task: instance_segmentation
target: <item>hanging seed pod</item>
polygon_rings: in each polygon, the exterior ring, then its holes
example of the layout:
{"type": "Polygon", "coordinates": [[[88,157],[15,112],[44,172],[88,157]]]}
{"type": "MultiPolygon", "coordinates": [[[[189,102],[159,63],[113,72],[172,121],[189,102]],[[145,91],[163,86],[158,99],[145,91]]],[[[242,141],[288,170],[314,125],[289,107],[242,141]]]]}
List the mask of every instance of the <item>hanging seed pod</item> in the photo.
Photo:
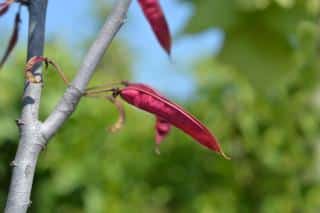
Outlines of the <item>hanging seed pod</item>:
{"type": "Polygon", "coordinates": [[[171,52],[171,37],[169,27],[167,22],[160,4],[157,0],[138,0],[139,3],[142,9],[144,14],[150,25],[159,42],[162,47],[167,53],[169,56],[171,52]]]}
{"type": "MultiPolygon", "coordinates": [[[[128,103],[138,108],[153,114],[156,116],[173,125],[184,132],[189,135],[198,142],[209,149],[219,153],[228,160],[230,158],[225,155],[220,146],[217,140],[211,133],[202,123],[189,113],[177,104],[173,103],[166,98],[161,95],[157,92],[153,92],[154,90],[150,87],[146,85],[137,84],[133,84],[127,83],[127,86],[119,90],[119,95],[128,103]]],[[[167,131],[163,131],[167,134],[170,129],[167,131]]]]}

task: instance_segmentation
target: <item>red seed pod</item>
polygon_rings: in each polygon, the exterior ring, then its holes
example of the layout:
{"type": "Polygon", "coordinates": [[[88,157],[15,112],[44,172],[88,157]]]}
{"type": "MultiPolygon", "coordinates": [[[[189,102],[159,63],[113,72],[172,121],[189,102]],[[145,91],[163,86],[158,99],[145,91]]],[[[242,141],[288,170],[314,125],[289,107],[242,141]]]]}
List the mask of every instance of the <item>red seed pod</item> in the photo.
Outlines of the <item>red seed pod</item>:
{"type": "Polygon", "coordinates": [[[120,96],[127,102],[132,105],[140,109],[144,110],[153,114],[158,117],[162,118],[169,123],[180,129],[197,141],[201,144],[210,149],[219,153],[227,159],[229,159],[224,153],[221,148],[217,140],[203,124],[181,107],[173,103],[158,93],[153,92],[151,91],[155,91],[148,86],[139,84],[127,84],[129,85],[119,91],[120,96]]]}
{"type": "Polygon", "coordinates": [[[13,0],[6,0],[5,2],[1,3],[0,4],[0,16],[4,15],[8,10],[10,6],[10,4],[11,4],[15,1],[13,0]]]}
{"type": "Polygon", "coordinates": [[[19,33],[20,18],[20,12],[18,12],[15,17],[14,26],[14,28],[12,34],[10,38],[10,40],[3,56],[1,59],[0,64],[0,70],[4,64],[12,51],[16,45],[18,39],[19,33]]]}
{"type": "Polygon", "coordinates": [[[1,16],[7,12],[9,8],[9,5],[5,3],[0,3],[0,16],[1,16]]]}
{"type": "Polygon", "coordinates": [[[166,120],[160,117],[156,117],[156,127],[155,125],[156,131],[156,143],[159,145],[163,140],[169,133],[171,128],[171,124],[166,120]]]}
{"type": "Polygon", "coordinates": [[[143,11],[145,16],[149,23],[158,40],[160,44],[164,49],[167,53],[169,55],[170,55],[171,49],[171,37],[169,27],[160,4],[157,0],[138,0],[139,3],[143,11]]]}
{"type": "MultiPolygon", "coordinates": [[[[155,138],[157,145],[160,145],[161,143],[168,134],[171,128],[171,124],[164,119],[164,118],[157,116],[156,117],[156,123],[155,127],[156,131],[156,135],[155,138]]],[[[159,93],[159,92],[152,88],[144,84],[138,83],[133,83],[125,82],[123,83],[127,86],[134,86],[140,88],[163,98],[166,99],[166,98],[159,93]]]]}

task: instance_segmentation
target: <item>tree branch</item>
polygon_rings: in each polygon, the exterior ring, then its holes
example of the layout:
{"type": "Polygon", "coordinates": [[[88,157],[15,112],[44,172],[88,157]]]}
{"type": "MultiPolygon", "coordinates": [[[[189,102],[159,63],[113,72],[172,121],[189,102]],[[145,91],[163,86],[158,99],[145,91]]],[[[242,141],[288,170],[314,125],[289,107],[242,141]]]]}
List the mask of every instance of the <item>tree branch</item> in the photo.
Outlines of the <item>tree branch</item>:
{"type": "Polygon", "coordinates": [[[94,73],[97,66],[114,37],[122,25],[125,19],[131,0],[118,0],[115,4],[100,33],[97,38],[92,45],[85,58],[82,65],[79,70],[75,78],[54,110],[45,121],[42,126],[42,134],[47,141],[54,135],[67,119],[73,113],[83,94],[86,88],[89,81],[94,73]]]}
{"type": "MultiPolygon", "coordinates": [[[[110,15],[107,19],[100,33],[88,52],[78,73],[73,81],[54,110],[43,124],[38,119],[42,84],[35,84],[29,83],[26,85],[23,97],[23,103],[21,119],[16,122],[20,128],[20,139],[18,148],[15,159],[12,163],[13,171],[8,197],[5,210],[5,213],[25,213],[31,204],[30,197],[37,160],[40,152],[50,139],[74,111],[82,96],[86,88],[89,81],[94,73],[95,69],[111,42],[123,23],[131,0],[117,0],[110,15]]],[[[27,60],[34,56],[42,56],[44,47],[45,27],[47,0],[29,0],[28,4],[29,12],[29,31],[27,60]]],[[[41,75],[41,67],[39,66],[33,71],[35,75],[41,75]]]]}
{"type": "MultiPolygon", "coordinates": [[[[44,140],[40,133],[40,128],[41,126],[38,120],[38,116],[40,101],[42,86],[41,84],[27,84],[23,95],[21,119],[17,123],[20,128],[20,139],[17,152],[14,161],[12,162],[13,170],[11,182],[5,210],[6,213],[21,213],[26,212],[31,203],[30,198],[31,191],[34,174],[39,153],[40,153],[44,140]]],[[[37,55],[43,55],[45,32],[45,27],[47,0],[31,0],[28,5],[29,13],[29,28],[28,43],[27,58],[37,55]]],[[[41,75],[41,69],[39,65],[34,71],[35,74],[41,75]]]]}

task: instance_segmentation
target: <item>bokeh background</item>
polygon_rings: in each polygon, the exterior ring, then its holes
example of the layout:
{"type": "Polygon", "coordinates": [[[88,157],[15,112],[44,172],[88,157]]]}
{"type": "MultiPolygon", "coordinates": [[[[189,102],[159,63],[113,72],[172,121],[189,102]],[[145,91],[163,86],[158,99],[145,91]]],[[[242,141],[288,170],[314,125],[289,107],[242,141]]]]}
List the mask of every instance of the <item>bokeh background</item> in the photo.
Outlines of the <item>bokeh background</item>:
{"type": "MultiPolygon", "coordinates": [[[[110,134],[104,130],[117,119],[118,114],[114,106],[107,101],[95,99],[83,99],[75,113],[54,138],[40,157],[33,188],[31,212],[52,213],[149,212],[159,213],[172,212],[196,212],[203,213],[226,212],[296,213],[303,212],[320,212],[320,20],[320,0],[160,0],[173,33],[173,63],[169,60],[156,41],[135,0],[133,0],[126,24],[99,66],[91,86],[126,79],[150,84],[187,109],[209,127],[219,139],[223,148],[232,158],[230,162],[201,147],[189,137],[175,128],[161,146],[161,156],[154,153],[154,117],[126,105],[127,121],[121,132],[110,134]]],[[[74,76],[84,54],[110,9],[110,1],[105,0],[85,1],[70,1],[56,0],[49,2],[46,55],[58,62],[70,77],[74,76]]],[[[20,42],[0,75],[0,210],[4,207],[11,174],[9,164],[14,158],[19,136],[14,120],[20,116],[24,64],[26,49],[27,14],[24,9],[20,42]]],[[[45,84],[41,107],[41,117],[45,119],[59,99],[65,88],[64,84],[50,68],[45,74],[45,84]]],[[[0,19],[0,50],[3,51],[11,31],[15,7],[9,13],[0,19]]]]}

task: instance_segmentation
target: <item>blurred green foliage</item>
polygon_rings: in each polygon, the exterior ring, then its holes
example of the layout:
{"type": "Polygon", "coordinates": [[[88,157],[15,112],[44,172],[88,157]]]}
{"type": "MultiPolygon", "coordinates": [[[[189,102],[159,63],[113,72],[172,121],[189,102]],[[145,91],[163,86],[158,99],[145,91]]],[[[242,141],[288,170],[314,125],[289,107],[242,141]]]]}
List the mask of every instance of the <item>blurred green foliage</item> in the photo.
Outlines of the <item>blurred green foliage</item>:
{"type": "MultiPolygon", "coordinates": [[[[161,147],[161,156],[154,154],[154,117],[126,105],[127,123],[119,133],[111,134],[105,131],[105,127],[112,124],[117,118],[116,109],[108,101],[88,98],[82,100],[77,110],[51,142],[40,158],[34,183],[31,212],[71,212],[156,212],[199,212],[203,213],[220,212],[259,212],[263,213],[320,212],[320,148],[318,144],[320,136],[320,89],[318,85],[320,68],[319,49],[319,0],[194,0],[189,2],[194,5],[194,14],[186,29],[186,33],[196,33],[214,27],[220,27],[225,33],[225,42],[218,56],[203,59],[196,64],[195,75],[198,80],[198,95],[183,105],[205,123],[216,134],[225,150],[234,159],[227,161],[198,145],[180,131],[174,130],[161,147]]],[[[24,51],[20,51],[0,75],[0,209],[5,201],[10,175],[9,163],[13,159],[18,139],[18,131],[13,120],[19,117],[21,93],[23,86],[24,51]]],[[[99,68],[92,85],[130,78],[130,57],[124,44],[114,43],[99,68]]],[[[56,74],[50,69],[45,75],[45,84],[40,117],[45,118],[58,100],[65,87],[56,74]]],[[[51,41],[46,47],[46,54],[59,63],[69,76],[73,76],[79,64],[61,41],[51,41]]]]}

